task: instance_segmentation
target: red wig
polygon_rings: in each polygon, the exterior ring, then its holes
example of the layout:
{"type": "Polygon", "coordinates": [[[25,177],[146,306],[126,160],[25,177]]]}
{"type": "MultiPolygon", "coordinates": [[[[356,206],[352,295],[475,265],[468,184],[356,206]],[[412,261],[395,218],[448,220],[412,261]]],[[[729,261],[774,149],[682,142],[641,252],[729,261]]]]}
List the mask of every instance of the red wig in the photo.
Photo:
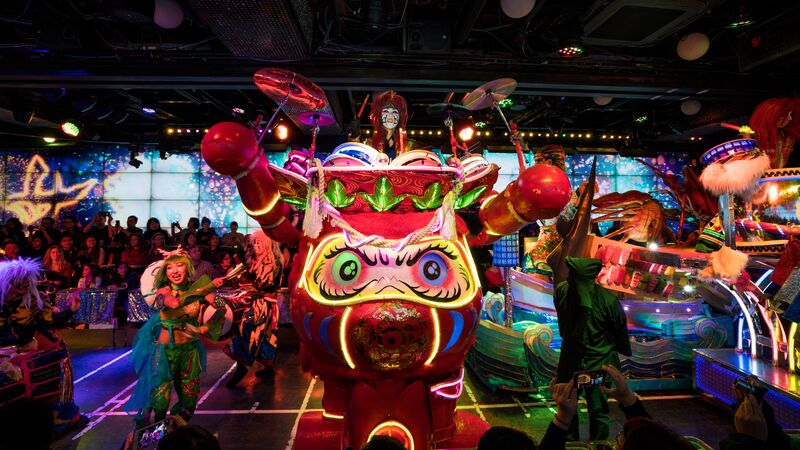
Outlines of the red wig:
{"type": "Polygon", "coordinates": [[[399,117],[396,140],[396,147],[398,155],[404,151],[405,140],[403,134],[407,124],[408,116],[407,104],[404,98],[393,91],[386,91],[373,95],[373,100],[370,112],[370,119],[374,131],[371,142],[371,147],[383,152],[383,148],[387,133],[382,124],[381,119],[381,113],[384,108],[389,107],[395,107],[399,112],[399,117]]]}

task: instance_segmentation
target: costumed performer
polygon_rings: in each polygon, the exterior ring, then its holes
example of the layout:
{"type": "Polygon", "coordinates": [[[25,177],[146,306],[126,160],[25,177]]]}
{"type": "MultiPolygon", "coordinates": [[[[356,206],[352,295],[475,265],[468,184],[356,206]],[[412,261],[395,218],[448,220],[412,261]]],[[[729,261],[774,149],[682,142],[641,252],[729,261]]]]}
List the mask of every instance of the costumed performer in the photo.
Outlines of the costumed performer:
{"type": "Polygon", "coordinates": [[[163,252],[164,260],[155,277],[152,295],[145,294],[146,299],[152,299],[151,307],[160,312],[151,317],[139,331],[134,340],[131,361],[139,379],[124,410],[136,413],[136,425],[140,428],[150,423],[150,415],[154,414],[154,422],[165,419],[170,400],[172,388],[176,390],[178,401],[171,409],[171,414],[188,422],[192,416],[197,404],[200,387],[199,378],[206,365],[205,350],[198,336],[209,332],[208,325],[198,326],[201,302],[212,303],[222,301],[214,298],[214,291],[225,282],[221,277],[211,281],[206,275],[192,283],[194,269],[188,256],[179,246],[177,250],[170,252],[163,252]]]}
{"type": "Polygon", "coordinates": [[[393,91],[387,91],[374,95],[370,114],[370,118],[374,131],[370,145],[377,150],[393,159],[405,151],[405,130],[408,117],[407,104],[404,98],[393,91]]]}
{"type": "MultiPolygon", "coordinates": [[[[589,180],[580,197],[574,219],[560,246],[547,258],[553,271],[554,299],[562,341],[562,345],[557,372],[557,382],[562,383],[569,382],[577,371],[600,370],[606,364],[620,368],[619,353],[630,356],[632,352],[629,341],[625,312],[617,297],[603,287],[595,283],[595,279],[600,272],[603,264],[598,259],[579,257],[585,253],[587,238],[591,224],[591,206],[595,188],[595,165],[593,165],[589,180]]],[[[607,396],[599,387],[584,387],[584,394],[587,404],[590,440],[603,440],[608,438],[610,418],[607,396]]],[[[579,440],[579,424],[577,414],[570,424],[567,436],[568,440],[579,440]]]]}
{"type": "MultiPolygon", "coordinates": [[[[0,262],[0,346],[17,345],[16,355],[8,359],[0,358],[0,371],[10,378],[19,381],[23,381],[21,365],[26,363],[21,358],[33,357],[38,350],[46,351],[52,349],[66,348],[65,344],[46,327],[60,325],[66,323],[80,307],[80,295],[71,295],[69,307],[59,311],[54,310],[50,303],[43,300],[37,286],[43,276],[43,267],[38,259],[22,257],[16,259],[0,262]],[[37,333],[47,339],[40,344],[37,338],[37,333]]],[[[54,416],[54,435],[58,436],[72,426],[77,425],[85,421],[73,399],[73,384],[71,364],[67,353],[60,364],[60,377],[58,397],[52,405],[54,416]]],[[[30,396],[30,385],[26,390],[30,396]]],[[[40,391],[39,396],[46,394],[40,391]]]]}
{"type": "Polygon", "coordinates": [[[264,367],[254,374],[260,378],[266,378],[274,373],[272,366],[277,352],[277,337],[275,333],[278,325],[279,306],[274,295],[276,282],[284,264],[278,244],[267,237],[262,230],[257,230],[248,236],[250,246],[247,257],[249,272],[239,279],[239,286],[247,304],[239,322],[234,326],[233,337],[224,349],[225,353],[237,363],[235,373],[225,386],[233,387],[241,381],[251,367],[256,363],[264,367]]]}

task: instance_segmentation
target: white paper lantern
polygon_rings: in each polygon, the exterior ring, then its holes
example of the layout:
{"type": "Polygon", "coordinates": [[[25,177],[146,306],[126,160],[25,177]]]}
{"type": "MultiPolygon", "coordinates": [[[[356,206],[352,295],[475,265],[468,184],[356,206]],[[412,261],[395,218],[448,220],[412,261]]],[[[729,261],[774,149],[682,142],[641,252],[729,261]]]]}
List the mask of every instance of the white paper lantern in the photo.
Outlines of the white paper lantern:
{"type": "Polygon", "coordinates": [[[680,109],[683,114],[690,116],[697,114],[700,110],[702,106],[701,102],[697,100],[692,99],[688,99],[681,103],[680,109]]]}
{"type": "Polygon", "coordinates": [[[594,95],[593,100],[597,105],[602,106],[608,105],[613,99],[612,97],[602,96],[595,96],[594,95]]]}
{"type": "Polygon", "coordinates": [[[182,24],[184,17],[184,12],[179,3],[175,0],[155,0],[154,23],[165,29],[174,29],[182,24]]]}
{"type": "Polygon", "coordinates": [[[535,5],[535,0],[501,0],[501,7],[503,12],[510,18],[517,19],[527,16],[531,12],[535,5]]]}
{"type": "Polygon", "coordinates": [[[694,32],[683,37],[677,45],[677,52],[679,57],[687,61],[692,61],[701,58],[709,50],[710,42],[708,38],[704,33],[694,32]]]}

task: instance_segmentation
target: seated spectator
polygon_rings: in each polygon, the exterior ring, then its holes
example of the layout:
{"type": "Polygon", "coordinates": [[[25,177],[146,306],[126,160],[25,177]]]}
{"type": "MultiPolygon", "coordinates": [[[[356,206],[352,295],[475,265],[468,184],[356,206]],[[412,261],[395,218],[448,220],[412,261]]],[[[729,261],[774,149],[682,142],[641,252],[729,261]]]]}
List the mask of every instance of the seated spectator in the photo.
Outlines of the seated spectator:
{"type": "Polygon", "coordinates": [[[206,261],[202,260],[201,255],[202,253],[200,247],[194,246],[185,248],[195,270],[195,277],[190,281],[194,282],[206,274],[209,278],[213,277],[214,269],[212,264],[206,261]]]}
{"type": "Polygon", "coordinates": [[[376,435],[370,439],[368,443],[361,447],[361,450],[405,450],[406,448],[402,443],[395,439],[389,436],[376,435]]]}
{"type": "Polygon", "coordinates": [[[193,232],[188,232],[183,234],[182,240],[178,242],[185,248],[198,245],[197,244],[197,237],[195,233],[193,232]]]}
{"type": "Polygon", "coordinates": [[[245,249],[245,236],[241,233],[238,232],[238,224],[236,221],[232,221],[229,226],[231,231],[229,233],[225,233],[222,237],[222,246],[232,248],[245,249]]]}
{"type": "Polygon", "coordinates": [[[106,261],[106,257],[105,250],[99,246],[96,238],[90,234],[85,237],[82,249],[78,252],[78,261],[82,264],[80,265],[92,264],[96,266],[103,266],[106,261]]]}
{"type": "Polygon", "coordinates": [[[137,234],[141,235],[144,231],[136,226],[138,222],[138,217],[134,215],[129,215],[126,221],[126,228],[122,230],[127,234],[137,234]]]}
{"type": "Polygon", "coordinates": [[[13,260],[19,258],[19,246],[16,240],[10,237],[8,237],[3,240],[3,255],[0,255],[0,260],[13,260]]]}
{"type": "Polygon", "coordinates": [[[478,445],[477,450],[503,450],[507,449],[526,450],[536,450],[537,447],[533,440],[524,432],[503,426],[494,426],[485,432],[481,437],[478,445]]]}
{"type": "Polygon", "coordinates": [[[185,239],[185,235],[189,233],[194,234],[198,229],[200,225],[199,218],[193,217],[188,220],[186,229],[181,229],[179,222],[175,222],[171,225],[172,239],[177,245],[178,243],[183,244],[185,239]],[[176,233],[176,229],[178,230],[176,233]]]}
{"type": "Polygon", "coordinates": [[[6,450],[49,450],[54,430],[54,420],[53,409],[44,400],[23,398],[7,404],[0,408],[0,447],[6,450]]]}
{"type": "Polygon", "coordinates": [[[27,241],[24,233],[24,229],[22,224],[18,218],[12,217],[6,221],[4,228],[5,228],[4,233],[6,238],[11,238],[17,243],[18,247],[23,247],[27,245],[27,241]]]}
{"type": "Polygon", "coordinates": [[[109,275],[105,284],[110,289],[129,290],[138,289],[140,285],[140,279],[141,277],[138,273],[131,271],[127,263],[121,261],[117,266],[114,272],[109,275]]]}
{"type": "Polygon", "coordinates": [[[212,235],[209,241],[208,247],[202,249],[203,251],[203,259],[207,261],[214,262],[218,262],[218,258],[229,251],[220,247],[221,240],[217,235],[212,235]]]}
{"type": "Polygon", "coordinates": [[[60,247],[65,260],[74,265],[78,262],[78,250],[79,249],[75,248],[74,241],[72,236],[68,234],[64,234],[61,239],[60,243],[60,247]]]}
{"type": "Polygon", "coordinates": [[[161,227],[159,220],[157,218],[151,217],[146,224],[146,228],[143,233],[143,236],[146,241],[150,241],[154,234],[161,233],[166,233],[161,227]]]}
{"type": "Polygon", "coordinates": [[[202,427],[194,425],[186,425],[178,428],[170,432],[158,442],[157,450],[221,450],[220,444],[215,436],[202,427]]]}
{"type": "Polygon", "coordinates": [[[85,225],[83,229],[84,235],[89,236],[89,235],[94,236],[98,245],[102,247],[110,243],[113,236],[113,229],[112,224],[113,219],[110,213],[101,211],[101,212],[96,213],[93,220],[85,225]]]}
{"type": "Polygon", "coordinates": [[[149,249],[145,246],[141,236],[138,234],[133,233],[128,236],[128,242],[124,251],[122,252],[120,261],[132,266],[142,266],[146,265],[149,253],[149,249]]]}
{"type": "MultiPolygon", "coordinates": [[[[61,290],[72,286],[73,266],[65,258],[62,248],[57,246],[51,246],[47,251],[43,260],[43,266],[45,270],[45,278],[61,290]]],[[[63,236],[62,242],[66,239],[72,240],[70,236],[63,236]]]]}
{"type": "MultiPolygon", "coordinates": [[[[66,216],[63,220],[63,228],[61,231],[62,239],[64,235],[68,235],[72,238],[73,242],[83,242],[83,233],[78,223],[77,219],[73,216],[66,216]]],[[[58,242],[61,243],[60,239],[58,242]]]]}
{"type": "Polygon", "coordinates": [[[86,263],[88,264],[83,264],[81,277],[78,281],[77,286],[80,289],[100,289],[102,286],[102,278],[96,274],[97,270],[95,265],[86,263]]]}
{"type": "Polygon", "coordinates": [[[211,222],[207,217],[203,217],[201,221],[201,228],[196,232],[197,240],[197,245],[208,246],[211,236],[217,236],[215,229],[211,226],[211,222]]]}
{"type": "Polygon", "coordinates": [[[234,267],[234,262],[233,258],[231,254],[227,252],[224,252],[219,254],[214,265],[212,275],[213,273],[212,279],[216,278],[223,277],[234,267]]]}
{"type": "Polygon", "coordinates": [[[165,232],[161,231],[153,234],[151,240],[150,250],[149,250],[146,264],[150,264],[156,261],[161,260],[165,257],[158,251],[165,249],[166,244],[167,236],[165,232]]]}
{"type": "Polygon", "coordinates": [[[45,217],[41,219],[40,224],[39,230],[42,234],[45,240],[45,248],[51,245],[57,245],[60,241],[61,236],[62,232],[55,228],[55,220],[50,217],[45,217]]]}
{"type": "Polygon", "coordinates": [[[30,236],[28,240],[29,245],[23,252],[24,256],[36,258],[43,258],[45,253],[47,249],[47,241],[42,232],[37,231],[30,236]]]}

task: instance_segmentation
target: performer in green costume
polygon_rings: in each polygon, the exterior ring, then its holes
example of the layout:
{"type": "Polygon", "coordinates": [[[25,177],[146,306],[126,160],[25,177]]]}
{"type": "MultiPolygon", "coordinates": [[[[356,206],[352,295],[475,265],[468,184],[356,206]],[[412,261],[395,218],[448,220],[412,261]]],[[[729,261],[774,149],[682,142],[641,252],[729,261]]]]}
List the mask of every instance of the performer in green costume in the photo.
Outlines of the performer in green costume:
{"type": "Polygon", "coordinates": [[[187,421],[192,417],[198,400],[200,372],[205,371],[206,357],[204,347],[197,336],[208,333],[208,326],[197,326],[201,302],[214,303],[213,291],[224,282],[222,278],[211,281],[206,275],[189,284],[195,272],[187,254],[180,249],[166,254],[164,262],[154,279],[155,299],[153,306],[158,311],[140,330],[135,337],[131,359],[139,379],[125,410],[136,413],[137,426],[141,427],[150,423],[150,415],[154,413],[153,421],[165,419],[169,404],[172,388],[177,391],[178,401],[172,408],[171,413],[187,421]]]}
{"type": "MultiPolygon", "coordinates": [[[[585,254],[587,239],[591,224],[591,206],[595,183],[595,168],[594,163],[588,182],[581,195],[575,217],[561,244],[547,259],[553,269],[555,290],[554,298],[562,344],[557,374],[558,383],[568,382],[577,371],[600,370],[605,363],[619,367],[618,353],[630,356],[631,350],[628,337],[625,313],[617,297],[603,287],[596,284],[595,279],[602,267],[601,260],[577,257],[585,254]]],[[[586,388],[584,392],[590,421],[589,428],[590,439],[597,440],[607,439],[609,435],[609,413],[606,395],[598,388],[586,388]]],[[[577,414],[569,427],[568,440],[579,440],[577,414]]]]}

